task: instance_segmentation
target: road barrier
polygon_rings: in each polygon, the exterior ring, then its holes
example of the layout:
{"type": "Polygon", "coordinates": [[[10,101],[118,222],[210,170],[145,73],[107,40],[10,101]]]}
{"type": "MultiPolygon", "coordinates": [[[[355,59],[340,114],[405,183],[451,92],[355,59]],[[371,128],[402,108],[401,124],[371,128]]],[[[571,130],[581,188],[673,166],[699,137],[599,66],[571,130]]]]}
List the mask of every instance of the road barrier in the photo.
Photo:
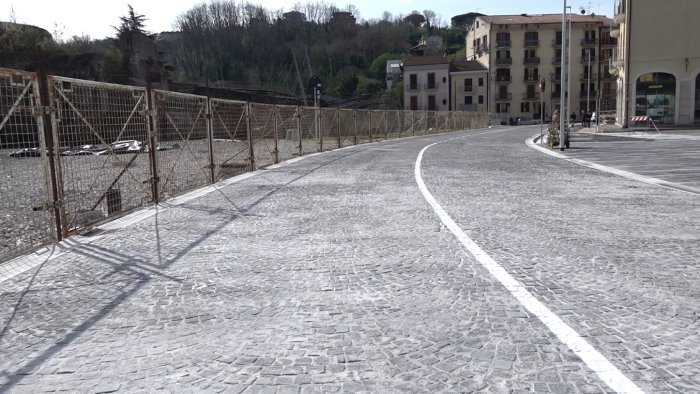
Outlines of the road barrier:
{"type": "Polygon", "coordinates": [[[488,114],[479,112],[451,112],[388,110],[363,110],[262,104],[166,91],[144,87],[129,86],[74,79],[0,68],[0,257],[2,261],[80,232],[139,208],[162,201],[220,180],[306,154],[374,141],[484,127],[488,125],[488,114]]]}

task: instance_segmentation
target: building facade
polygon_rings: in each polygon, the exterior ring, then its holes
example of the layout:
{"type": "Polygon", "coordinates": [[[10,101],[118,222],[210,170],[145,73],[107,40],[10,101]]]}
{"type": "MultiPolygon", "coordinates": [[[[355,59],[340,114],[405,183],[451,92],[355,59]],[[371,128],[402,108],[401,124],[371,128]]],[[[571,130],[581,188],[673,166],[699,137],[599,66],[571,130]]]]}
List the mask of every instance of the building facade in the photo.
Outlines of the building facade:
{"type": "Polygon", "coordinates": [[[455,111],[487,111],[487,105],[488,93],[487,89],[488,73],[487,69],[477,61],[456,62],[450,65],[450,110],[455,111]]]}
{"type": "Polygon", "coordinates": [[[403,80],[404,88],[404,108],[410,110],[430,110],[445,111],[449,110],[449,64],[446,58],[441,55],[434,55],[430,56],[409,56],[404,61],[404,76],[403,80]]]}
{"type": "Polygon", "coordinates": [[[683,125],[700,124],[700,29],[697,19],[700,14],[700,0],[675,0],[671,3],[652,0],[617,0],[615,10],[615,21],[619,24],[613,28],[612,35],[618,39],[615,56],[611,63],[612,71],[617,77],[617,97],[616,122],[627,128],[631,116],[640,115],[651,116],[657,123],[683,125]]]}
{"type": "Polygon", "coordinates": [[[615,77],[611,74],[609,62],[613,55],[617,42],[609,33],[614,21],[604,16],[568,14],[569,46],[562,45],[562,14],[517,15],[477,16],[469,29],[466,38],[466,55],[468,60],[479,61],[488,71],[488,97],[487,106],[492,118],[492,123],[506,123],[516,118],[539,119],[541,115],[546,119],[550,118],[554,109],[559,109],[561,93],[561,65],[562,53],[570,62],[568,76],[569,84],[567,113],[575,113],[579,119],[583,112],[592,113],[596,108],[614,110],[616,95],[615,77]],[[540,86],[545,90],[540,93],[540,86]]]}

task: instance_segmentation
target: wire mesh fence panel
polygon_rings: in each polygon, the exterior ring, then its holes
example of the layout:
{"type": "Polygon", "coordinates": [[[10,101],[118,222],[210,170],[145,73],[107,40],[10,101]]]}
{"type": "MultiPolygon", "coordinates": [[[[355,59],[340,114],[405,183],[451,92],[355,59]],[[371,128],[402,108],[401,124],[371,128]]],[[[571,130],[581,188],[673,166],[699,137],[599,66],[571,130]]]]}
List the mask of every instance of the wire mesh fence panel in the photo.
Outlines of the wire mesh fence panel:
{"type": "Polygon", "coordinates": [[[428,126],[428,120],[427,111],[413,111],[414,135],[423,135],[427,134],[428,126]]]}
{"type": "Polygon", "coordinates": [[[192,95],[182,94],[156,90],[154,94],[155,98],[155,129],[158,146],[157,163],[158,170],[159,198],[165,200],[171,197],[208,184],[211,180],[211,169],[207,122],[207,97],[192,95]]]}
{"type": "Polygon", "coordinates": [[[342,109],[339,111],[340,137],[340,147],[343,147],[353,145],[356,143],[355,132],[355,114],[353,110],[346,109],[342,109]]]}
{"type": "Polygon", "coordinates": [[[213,159],[215,172],[215,181],[224,179],[250,171],[250,156],[246,120],[246,102],[212,99],[210,103],[211,113],[213,159]]]}
{"type": "Polygon", "coordinates": [[[353,127],[356,127],[357,133],[357,139],[359,144],[368,142],[372,141],[371,128],[371,111],[367,110],[355,110],[355,116],[354,123],[353,127]]]}
{"type": "Polygon", "coordinates": [[[332,108],[321,108],[320,123],[320,130],[323,137],[323,150],[328,150],[337,149],[339,146],[338,139],[339,135],[338,114],[338,109],[332,108]]]}
{"type": "Polygon", "coordinates": [[[256,168],[267,166],[278,162],[278,156],[276,126],[276,110],[273,105],[265,104],[257,104],[249,103],[250,115],[250,126],[251,130],[250,134],[253,142],[253,150],[254,160],[256,168]]]}
{"type": "Polygon", "coordinates": [[[386,134],[386,124],[385,122],[386,118],[385,116],[386,112],[382,110],[371,110],[370,113],[371,121],[371,125],[370,130],[373,141],[378,141],[385,140],[386,134]]]}
{"type": "Polygon", "coordinates": [[[277,108],[276,114],[277,118],[277,128],[278,142],[279,160],[282,161],[287,160],[299,155],[299,144],[300,144],[297,112],[299,107],[293,106],[279,105],[277,108]]]}
{"type": "Polygon", "coordinates": [[[413,111],[404,110],[399,113],[400,118],[401,136],[405,137],[414,135],[414,131],[415,129],[414,125],[415,115],[413,111]]]}
{"type": "Polygon", "coordinates": [[[399,138],[403,135],[401,134],[402,128],[401,123],[402,119],[400,115],[400,111],[394,110],[386,111],[387,134],[388,138],[399,138]]]}
{"type": "Polygon", "coordinates": [[[426,124],[427,134],[435,134],[437,131],[438,126],[437,123],[437,115],[436,111],[427,111],[426,116],[426,124]]]}
{"type": "Polygon", "coordinates": [[[42,132],[34,116],[34,109],[39,106],[34,74],[10,70],[0,69],[0,180],[0,256],[0,260],[5,260],[28,251],[53,240],[53,224],[47,203],[50,201],[46,168],[47,160],[42,132]]]}
{"type": "Polygon", "coordinates": [[[60,148],[59,167],[59,182],[63,202],[65,230],[68,234],[91,226],[105,219],[142,206],[152,199],[149,181],[151,173],[148,155],[143,153],[147,136],[145,113],[147,103],[145,89],[141,88],[63,78],[53,77],[49,81],[50,91],[56,110],[53,116],[57,144],[60,148]]]}
{"type": "Polygon", "coordinates": [[[311,107],[299,107],[300,117],[300,125],[302,136],[302,148],[303,154],[314,153],[319,152],[321,148],[320,143],[320,132],[317,121],[318,113],[317,108],[311,107]]]}

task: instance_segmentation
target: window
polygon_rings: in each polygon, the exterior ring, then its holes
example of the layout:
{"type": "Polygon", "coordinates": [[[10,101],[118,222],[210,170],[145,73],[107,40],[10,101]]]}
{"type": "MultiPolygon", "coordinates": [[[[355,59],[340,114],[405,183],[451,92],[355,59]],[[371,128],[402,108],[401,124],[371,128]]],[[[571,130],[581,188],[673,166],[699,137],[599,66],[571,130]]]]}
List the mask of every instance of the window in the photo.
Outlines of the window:
{"type": "Polygon", "coordinates": [[[472,105],[473,103],[473,97],[471,96],[464,96],[464,104],[467,105],[472,105]]]}
{"type": "Polygon", "coordinates": [[[536,42],[538,39],[538,32],[525,32],[525,39],[526,43],[531,42],[536,42]]]}
{"type": "Polygon", "coordinates": [[[418,105],[417,96],[410,96],[410,109],[413,110],[418,110],[418,105]]]}
{"type": "Polygon", "coordinates": [[[468,78],[464,80],[464,92],[471,92],[473,89],[472,81],[474,81],[470,78],[468,78]]]}
{"type": "Polygon", "coordinates": [[[534,98],[536,95],[536,85],[532,84],[528,84],[530,85],[527,85],[527,97],[530,98],[534,98]]]}
{"type": "Polygon", "coordinates": [[[443,105],[447,105],[447,100],[445,99],[443,99],[442,102],[443,105]]]}
{"type": "Polygon", "coordinates": [[[436,109],[436,100],[434,95],[429,95],[428,98],[428,110],[432,110],[431,111],[436,109]]]}
{"type": "Polygon", "coordinates": [[[442,80],[443,83],[446,83],[447,81],[446,77],[443,77],[442,80]]]}
{"type": "Polygon", "coordinates": [[[585,48],[581,50],[582,61],[587,62],[588,58],[587,52],[590,52],[590,59],[593,63],[595,60],[595,48],[585,48]]]}
{"type": "Polygon", "coordinates": [[[530,111],[530,103],[528,102],[522,102],[521,104],[521,108],[520,112],[523,113],[529,113],[530,111]]]}
{"type": "Polygon", "coordinates": [[[417,75],[415,74],[410,74],[409,77],[409,89],[414,90],[416,90],[418,87],[417,79],[417,75]]]}
{"type": "Polygon", "coordinates": [[[539,80],[538,69],[537,67],[531,67],[525,69],[525,81],[537,81],[539,80]]]}
{"type": "Polygon", "coordinates": [[[479,77],[481,78],[478,78],[478,86],[483,86],[484,82],[484,81],[483,77],[479,77]]]}
{"type": "Polygon", "coordinates": [[[435,77],[435,73],[428,73],[427,76],[427,88],[430,89],[435,89],[436,87],[435,77]]]}
{"type": "Polygon", "coordinates": [[[496,112],[499,113],[509,113],[510,111],[510,104],[508,103],[498,103],[496,106],[496,112]]]}
{"type": "Polygon", "coordinates": [[[479,95],[478,98],[478,102],[479,104],[483,104],[484,100],[484,96],[483,95],[479,95]]]}

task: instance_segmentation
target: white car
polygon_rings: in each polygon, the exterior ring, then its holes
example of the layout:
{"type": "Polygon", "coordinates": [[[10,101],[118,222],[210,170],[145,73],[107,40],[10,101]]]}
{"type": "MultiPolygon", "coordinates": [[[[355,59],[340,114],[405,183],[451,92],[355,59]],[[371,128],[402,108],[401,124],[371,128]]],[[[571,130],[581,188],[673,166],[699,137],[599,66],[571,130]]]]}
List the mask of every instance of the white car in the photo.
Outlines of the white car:
{"type": "Polygon", "coordinates": [[[97,155],[104,155],[112,153],[116,154],[137,153],[141,152],[143,149],[142,142],[135,140],[125,140],[121,141],[112,142],[107,149],[94,153],[97,155]]]}

